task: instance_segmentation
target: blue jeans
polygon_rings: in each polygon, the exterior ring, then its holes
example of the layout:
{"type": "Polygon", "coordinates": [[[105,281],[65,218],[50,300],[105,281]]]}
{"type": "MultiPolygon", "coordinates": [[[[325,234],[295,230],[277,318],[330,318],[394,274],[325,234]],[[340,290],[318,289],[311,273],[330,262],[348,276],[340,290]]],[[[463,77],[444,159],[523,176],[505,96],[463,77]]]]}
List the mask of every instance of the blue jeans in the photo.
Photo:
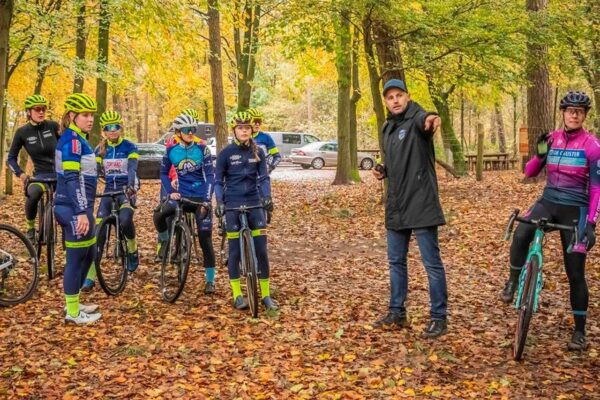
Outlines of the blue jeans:
{"type": "MultiPolygon", "coordinates": [[[[445,320],[447,313],[447,287],[444,267],[441,260],[438,242],[438,227],[434,227],[415,229],[415,234],[421,257],[427,273],[429,285],[431,319],[438,320],[445,320]]],[[[407,255],[412,229],[404,230],[387,230],[388,255],[390,275],[391,293],[389,308],[390,312],[405,315],[407,310],[404,305],[408,292],[407,255]]]]}

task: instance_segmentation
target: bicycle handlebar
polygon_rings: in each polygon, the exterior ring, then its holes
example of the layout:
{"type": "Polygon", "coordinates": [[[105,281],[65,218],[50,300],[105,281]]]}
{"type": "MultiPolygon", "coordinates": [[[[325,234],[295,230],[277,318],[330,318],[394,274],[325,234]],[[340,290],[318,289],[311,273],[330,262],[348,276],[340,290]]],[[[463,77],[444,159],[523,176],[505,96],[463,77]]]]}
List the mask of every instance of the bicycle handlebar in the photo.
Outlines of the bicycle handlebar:
{"type": "Polygon", "coordinates": [[[40,183],[53,184],[57,183],[57,179],[55,178],[30,178],[28,179],[27,180],[27,184],[36,183],[40,183]]]}
{"type": "Polygon", "coordinates": [[[571,226],[567,225],[557,224],[549,222],[547,218],[531,219],[520,217],[518,215],[520,211],[519,209],[515,209],[511,215],[506,229],[504,239],[508,241],[512,233],[515,221],[526,224],[535,225],[538,229],[547,230],[547,229],[571,231],[573,233],[569,249],[571,249],[573,245],[579,242],[578,227],[578,221],[574,220],[571,226]]]}
{"type": "Polygon", "coordinates": [[[96,198],[100,198],[109,197],[114,198],[122,195],[126,195],[126,190],[119,190],[121,191],[107,192],[106,192],[102,194],[96,194],[96,198]]]}

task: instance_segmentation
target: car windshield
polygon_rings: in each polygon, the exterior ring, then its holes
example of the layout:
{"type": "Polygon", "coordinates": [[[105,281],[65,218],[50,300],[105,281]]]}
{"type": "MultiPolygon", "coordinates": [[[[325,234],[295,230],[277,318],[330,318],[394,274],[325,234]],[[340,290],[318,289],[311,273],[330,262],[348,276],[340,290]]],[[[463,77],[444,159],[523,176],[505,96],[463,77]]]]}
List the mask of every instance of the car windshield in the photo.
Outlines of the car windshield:
{"type": "Polygon", "coordinates": [[[311,135],[304,135],[304,140],[306,144],[310,143],[317,142],[320,140],[316,137],[311,135]]]}

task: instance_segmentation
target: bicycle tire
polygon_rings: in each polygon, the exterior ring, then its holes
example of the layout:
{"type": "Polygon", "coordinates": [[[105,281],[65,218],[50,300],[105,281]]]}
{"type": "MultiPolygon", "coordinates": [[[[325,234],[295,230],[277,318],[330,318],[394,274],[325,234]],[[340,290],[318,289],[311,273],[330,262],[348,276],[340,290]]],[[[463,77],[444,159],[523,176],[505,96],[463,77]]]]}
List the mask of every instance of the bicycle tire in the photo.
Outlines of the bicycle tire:
{"type": "Polygon", "coordinates": [[[200,256],[199,245],[200,239],[198,235],[198,231],[196,225],[195,214],[186,213],[186,222],[190,230],[191,237],[193,249],[193,253],[197,263],[199,264],[202,262],[202,258],[200,256]]]}
{"type": "Polygon", "coordinates": [[[46,211],[45,222],[45,231],[46,252],[48,272],[48,278],[52,279],[56,276],[55,269],[55,248],[57,236],[56,233],[56,224],[53,217],[53,212],[52,207],[47,207],[45,211],[46,211]]]}
{"type": "Polygon", "coordinates": [[[116,239],[117,225],[115,217],[111,215],[102,220],[96,232],[96,239],[98,244],[95,263],[99,284],[107,295],[116,296],[124,290],[127,280],[127,249],[123,239],[123,235],[120,231],[120,240],[110,240],[111,238],[116,239]]]}
{"type": "Polygon", "coordinates": [[[190,230],[186,223],[179,222],[175,222],[173,233],[169,238],[165,255],[162,261],[161,272],[161,293],[164,300],[170,303],[174,303],[180,296],[185,286],[189,269],[192,247],[190,230]],[[177,283],[171,291],[170,280],[168,276],[168,272],[173,265],[171,264],[175,264],[176,278],[177,283]],[[174,258],[176,249],[179,256],[174,258]]]}
{"type": "Polygon", "coordinates": [[[537,287],[537,282],[539,271],[539,261],[538,256],[534,254],[527,265],[526,275],[523,290],[521,295],[519,313],[517,323],[515,330],[515,334],[513,346],[513,359],[518,361],[522,359],[532,315],[534,311],[534,306],[537,287]]]}
{"type": "Polygon", "coordinates": [[[246,288],[249,307],[253,318],[257,318],[258,314],[258,282],[256,260],[253,243],[253,239],[250,230],[244,230],[242,234],[242,241],[241,241],[243,248],[242,254],[244,254],[241,262],[246,264],[242,266],[242,271],[244,272],[246,280],[246,288]]]}
{"type": "MultiPolygon", "coordinates": [[[[7,232],[11,239],[6,241],[10,245],[12,250],[19,247],[17,245],[17,240],[22,242],[27,253],[28,259],[33,263],[32,275],[25,289],[21,295],[13,298],[8,298],[4,297],[4,287],[5,281],[11,271],[15,271],[15,266],[18,266],[19,262],[17,259],[12,268],[2,268],[0,271],[0,306],[13,306],[24,302],[31,298],[38,282],[39,276],[39,262],[36,254],[36,250],[33,245],[22,232],[11,226],[0,224],[0,232],[7,232]]],[[[0,266],[5,262],[11,262],[3,257],[14,256],[5,251],[6,254],[0,253],[0,266]]],[[[0,234],[0,237],[5,236],[0,234]]]]}

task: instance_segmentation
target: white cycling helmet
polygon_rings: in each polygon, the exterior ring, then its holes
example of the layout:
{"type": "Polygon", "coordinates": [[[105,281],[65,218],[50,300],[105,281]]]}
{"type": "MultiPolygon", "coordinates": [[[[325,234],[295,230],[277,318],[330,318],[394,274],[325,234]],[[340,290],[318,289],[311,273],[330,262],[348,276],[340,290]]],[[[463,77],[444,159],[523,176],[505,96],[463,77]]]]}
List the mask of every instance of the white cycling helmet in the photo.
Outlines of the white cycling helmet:
{"type": "Polygon", "coordinates": [[[191,127],[196,127],[198,123],[197,122],[194,118],[190,116],[185,114],[181,114],[173,121],[172,128],[176,130],[181,130],[182,128],[191,127]]]}

